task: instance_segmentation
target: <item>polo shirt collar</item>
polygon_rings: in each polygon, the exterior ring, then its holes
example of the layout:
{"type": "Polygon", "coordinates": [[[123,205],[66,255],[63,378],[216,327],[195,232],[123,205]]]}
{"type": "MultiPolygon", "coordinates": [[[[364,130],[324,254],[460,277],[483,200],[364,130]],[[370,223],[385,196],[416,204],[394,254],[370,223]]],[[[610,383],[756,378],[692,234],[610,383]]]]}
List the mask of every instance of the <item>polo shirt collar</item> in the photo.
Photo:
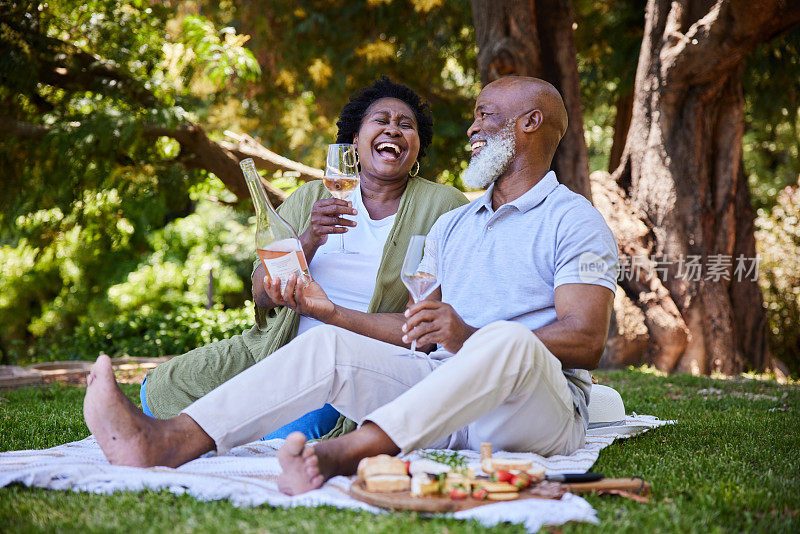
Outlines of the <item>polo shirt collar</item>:
{"type": "MultiPolygon", "coordinates": [[[[508,204],[516,207],[518,211],[524,213],[537,206],[551,193],[556,189],[559,184],[555,172],[551,170],[534,186],[521,196],[508,204]]],[[[477,200],[474,209],[475,214],[483,208],[492,211],[492,195],[495,184],[493,183],[487,190],[485,194],[477,200]]]]}

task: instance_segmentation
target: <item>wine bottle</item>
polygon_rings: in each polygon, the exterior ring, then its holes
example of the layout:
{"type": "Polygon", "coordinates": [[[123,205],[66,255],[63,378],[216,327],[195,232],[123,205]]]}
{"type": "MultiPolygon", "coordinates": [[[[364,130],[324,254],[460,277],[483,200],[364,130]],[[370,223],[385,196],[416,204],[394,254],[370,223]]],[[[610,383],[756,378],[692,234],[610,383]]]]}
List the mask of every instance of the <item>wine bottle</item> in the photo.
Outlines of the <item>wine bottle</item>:
{"type": "Polygon", "coordinates": [[[240,162],[255,208],[257,222],[255,242],[257,254],[263,264],[270,279],[279,278],[281,282],[281,290],[285,289],[286,284],[291,274],[295,274],[299,280],[306,281],[310,279],[307,262],[299,239],[294,229],[282,218],[278,214],[269,201],[264,190],[252,159],[248,158],[240,162]]]}

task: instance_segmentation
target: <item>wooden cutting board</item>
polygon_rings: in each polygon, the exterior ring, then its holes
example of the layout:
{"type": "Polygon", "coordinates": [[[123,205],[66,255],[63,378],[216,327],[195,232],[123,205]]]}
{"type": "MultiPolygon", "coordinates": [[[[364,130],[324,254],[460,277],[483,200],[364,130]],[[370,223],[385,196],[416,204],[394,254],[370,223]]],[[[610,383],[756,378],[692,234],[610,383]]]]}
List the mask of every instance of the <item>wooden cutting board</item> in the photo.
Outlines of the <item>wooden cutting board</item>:
{"type": "MultiPolygon", "coordinates": [[[[470,509],[479,506],[496,503],[502,501],[484,500],[479,500],[469,497],[465,499],[455,500],[442,496],[413,497],[408,491],[392,493],[377,493],[367,491],[363,479],[357,478],[350,487],[350,496],[372,505],[388,509],[436,513],[453,512],[470,509]]],[[[561,484],[553,482],[545,482],[551,490],[559,486],[564,492],[580,493],[616,489],[644,495],[648,494],[650,490],[650,484],[638,479],[604,479],[594,482],[575,484],[561,484]]],[[[547,498],[536,494],[536,485],[520,492],[517,500],[536,498],[547,498]]]]}

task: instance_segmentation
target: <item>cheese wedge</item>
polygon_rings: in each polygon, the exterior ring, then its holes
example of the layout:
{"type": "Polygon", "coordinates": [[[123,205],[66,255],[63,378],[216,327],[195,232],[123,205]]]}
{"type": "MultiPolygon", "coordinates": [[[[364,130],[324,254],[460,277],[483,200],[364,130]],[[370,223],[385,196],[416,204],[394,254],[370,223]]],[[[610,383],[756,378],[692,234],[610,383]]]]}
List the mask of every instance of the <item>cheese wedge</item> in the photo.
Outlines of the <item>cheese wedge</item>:
{"type": "Polygon", "coordinates": [[[419,474],[439,475],[443,473],[447,473],[452,470],[449,466],[427,459],[422,459],[418,460],[415,460],[410,463],[409,471],[412,476],[419,474]]]}
{"type": "Polygon", "coordinates": [[[439,493],[439,484],[438,480],[432,480],[428,475],[423,474],[411,476],[411,495],[413,496],[422,497],[439,493]]]}

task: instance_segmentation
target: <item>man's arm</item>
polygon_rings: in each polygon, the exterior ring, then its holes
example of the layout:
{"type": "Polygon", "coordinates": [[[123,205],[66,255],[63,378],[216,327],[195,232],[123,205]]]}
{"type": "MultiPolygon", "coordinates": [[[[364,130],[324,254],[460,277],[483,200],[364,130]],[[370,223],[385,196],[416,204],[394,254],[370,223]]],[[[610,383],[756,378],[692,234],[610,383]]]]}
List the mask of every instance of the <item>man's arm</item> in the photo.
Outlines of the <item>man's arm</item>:
{"type": "Polygon", "coordinates": [[[561,361],[564,368],[592,369],[596,368],[605,347],[613,305],[614,293],[607,288],[599,285],[575,283],[559,285],[555,290],[555,306],[557,317],[555,322],[533,331],[547,348],[561,361]]]}
{"type": "MultiPolygon", "coordinates": [[[[564,368],[592,369],[596,367],[603,352],[607,336],[614,296],[613,292],[603,286],[577,283],[560,285],[555,291],[555,305],[557,318],[555,322],[534,331],[548,349],[561,361],[564,368]]],[[[454,354],[477,329],[465,323],[452,307],[444,303],[427,300],[410,306],[406,313],[408,319],[403,331],[409,330],[403,340],[409,342],[416,338],[419,343],[438,343],[454,354]]]]}

